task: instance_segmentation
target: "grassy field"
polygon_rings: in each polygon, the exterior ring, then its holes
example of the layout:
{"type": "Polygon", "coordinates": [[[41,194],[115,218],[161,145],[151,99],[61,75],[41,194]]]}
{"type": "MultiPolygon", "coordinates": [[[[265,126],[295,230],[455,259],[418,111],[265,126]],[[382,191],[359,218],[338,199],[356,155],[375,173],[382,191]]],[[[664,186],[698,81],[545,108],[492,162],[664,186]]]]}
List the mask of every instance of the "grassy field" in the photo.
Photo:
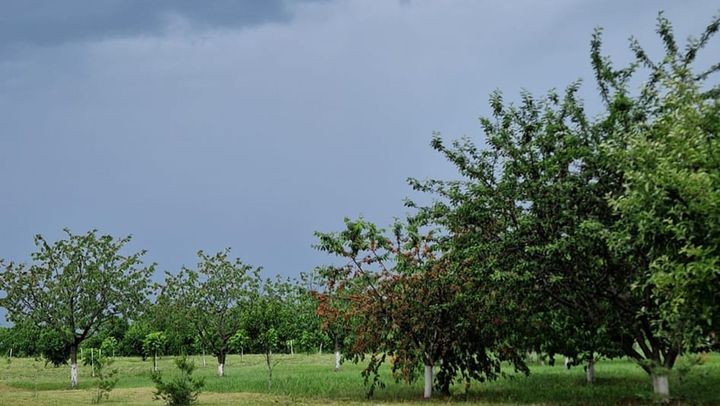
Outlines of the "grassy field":
{"type": "MultiPolygon", "coordinates": [[[[264,363],[262,356],[228,357],[225,378],[215,377],[216,365],[211,357],[207,357],[207,365],[203,366],[200,357],[193,357],[197,367],[196,375],[206,376],[206,387],[199,399],[200,405],[240,404],[257,405],[310,404],[336,404],[421,403],[422,388],[419,382],[411,386],[393,382],[387,369],[383,371],[387,387],[378,391],[373,399],[367,401],[360,373],[362,366],[346,363],[340,372],[333,372],[334,359],[332,355],[298,355],[279,355],[272,388],[268,390],[264,363]]],[[[517,376],[487,383],[473,383],[466,394],[462,384],[453,388],[451,398],[438,397],[433,402],[487,405],[543,404],[637,404],[652,403],[652,395],[649,379],[643,371],[632,363],[622,360],[602,360],[597,363],[597,383],[593,386],[585,384],[582,366],[567,370],[560,364],[554,367],[531,365],[531,376],[517,376]]],[[[15,358],[10,362],[0,361],[0,405],[62,405],[91,404],[93,380],[88,367],[80,367],[80,389],[68,391],[69,367],[45,367],[41,361],[15,358]]],[[[703,365],[694,367],[685,377],[675,376],[671,377],[671,391],[677,404],[720,404],[720,354],[711,354],[703,365]]],[[[120,370],[120,380],[106,404],[162,405],[162,401],[153,401],[150,373],[151,361],[144,362],[137,358],[118,358],[114,366],[120,370]]],[[[169,373],[175,369],[171,357],[160,359],[160,370],[169,373]]]]}

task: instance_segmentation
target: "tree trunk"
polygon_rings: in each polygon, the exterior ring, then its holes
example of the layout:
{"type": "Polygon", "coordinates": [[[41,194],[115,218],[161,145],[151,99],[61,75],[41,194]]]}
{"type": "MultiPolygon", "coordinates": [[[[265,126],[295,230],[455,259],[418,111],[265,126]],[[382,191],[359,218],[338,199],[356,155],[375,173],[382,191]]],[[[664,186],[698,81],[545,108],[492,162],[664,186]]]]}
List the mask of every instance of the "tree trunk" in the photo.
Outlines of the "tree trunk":
{"type": "Polygon", "coordinates": [[[155,351],[153,355],[153,371],[156,372],[158,371],[157,364],[157,351],[155,351]]]}
{"type": "Polygon", "coordinates": [[[590,354],[587,361],[586,378],[588,384],[594,384],[595,380],[594,358],[593,354],[590,354]]]}
{"type": "Polygon", "coordinates": [[[339,344],[336,339],[335,344],[335,371],[339,371],[340,367],[341,356],[340,352],[340,348],[339,344]]]}
{"type": "Polygon", "coordinates": [[[95,349],[91,348],[91,377],[95,377],[94,364],[94,350],[95,349]]]}
{"type": "Polygon", "coordinates": [[[320,343],[319,348],[319,355],[322,355],[322,343],[320,343]]]}
{"type": "Polygon", "coordinates": [[[432,395],[433,373],[433,365],[426,363],[424,371],[424,396],[423,394],[424,399],[429,399],[432,395]]]}
{"type": "Polygon", "coordinates": [[[270,350],[266,352],[266,363],[268,370],[268,390],[270,390],[272,385],[272,366],[271,359],[272,351],[270,350]]]}
{"type": "Polygon", "coordinates": [[[669,384],[667,375],[660,375],[652,374],[652,381],[654,393],[664,400],[669,399],[669,384]]]}
{"type": "Polygon", "coordinates": [[[70,347],[70,354],[71,370],[70,372],[71,388],[76,388],[78,385],[78,380],[77,357],[77,346],[73,344],[70,347]]]}
{"type": "Polygon", "coordinates": [[[245,348],[241,347],[241,355],[240,353],[241,358],[241,362],[243,362],[244,353],[244,349],[245,348]]]}
{"type": "Polygon", "coordinates": [[[202,350],[202,362],[204,367],[206,366],[205,351],[204,347],[202,350]]]}
{"type": "Polygon", "coordinates": [[[224,352],[221,351],[218,356],[218,374],[220,377],[224,377],[224,372],[225,360],[226,356],[224,352]]]}

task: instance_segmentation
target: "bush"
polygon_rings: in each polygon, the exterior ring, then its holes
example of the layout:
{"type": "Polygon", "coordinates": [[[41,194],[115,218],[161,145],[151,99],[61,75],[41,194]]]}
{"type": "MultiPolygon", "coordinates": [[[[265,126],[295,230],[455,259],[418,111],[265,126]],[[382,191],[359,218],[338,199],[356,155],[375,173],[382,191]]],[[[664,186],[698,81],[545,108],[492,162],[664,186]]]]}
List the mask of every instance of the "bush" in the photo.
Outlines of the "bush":
{"type": "Polygon", "coordinates": [[[199,394],[205,383],[203,378],[193,378],[192,374],[195,368],[194,363],[188,360],[186,356],[174,360],[181,374],[167,383],[163,382],[161,373],[154,371],[151,377],[156,386],[155,399],[162,399],[169,405],[188,405],[195,402],[199,394]]]}
{"type": "Polygon", "coordinates": [[[69,357],[69,349],[61,335],[53,330],[46,330],[41,333],[37,342],[37,349],[45,359],[45,365],[51,362],[55,368],[66,363],[69,357]]]}

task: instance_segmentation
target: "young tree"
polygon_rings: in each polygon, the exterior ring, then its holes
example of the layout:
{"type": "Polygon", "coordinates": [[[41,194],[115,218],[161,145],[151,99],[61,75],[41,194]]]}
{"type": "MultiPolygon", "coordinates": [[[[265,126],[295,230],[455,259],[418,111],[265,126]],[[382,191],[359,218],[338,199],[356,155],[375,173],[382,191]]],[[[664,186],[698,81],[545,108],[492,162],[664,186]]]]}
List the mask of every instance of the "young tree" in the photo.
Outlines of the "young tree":
{"type": "Polygon", "coordinates": [[[153,372],[158,372],[157,363],[158,353],[162,354],[166,346],[167,338],[164,332],[152,332],[145,337],[143,341],[143,352],[146,356],[152,354],[153,360],[153,372]]]}
{"type": "Polygon", "coordinates": [[[146,299],[149,289],[149,278],[153,273],[155,265],[143,266],[141,259],[144,251],[129,255],[120,253],[131,237],[116,239],[108,235],[99,236],[95,230],[82,235],[76,235],[65,229],[66,239],[49,242],[39,235],[35,237],[36,252],[32,254],[32,263],[28,265],[16,263],[8,263],[0,277],[0,289],[6,293],[6,297],[0,300],[0,306],[7,309],[9,318],[13,322],[27,321],[44,330],[52,330],[60,334],[69,351],[71,367],[71,387],[77,387],[77,350],[82,342],[91,336],[114,317],[120,315],[127,317],[135,312],[146,299]]]}
{"type": "Polygon", "coordinates": [[[230,338],[229,343],[229,348],[234,351],[240,354],[241,358],[241,363],[244,356],[244,352],[245,348],[249,345],[250,341],[249,337],[247,335],[244,330],[240,329],[230,338]]]}
{"type": "Polygon", "coordinates": [[[163,293],[168,295],[178,310],[184,313],[194,326],[204,348],[209,349],[216,356],[218,363],[218,376],[224,376],[225,359],[229,349],[229,341],[240,327],[243,313],[251,303],[252,295],[257,289],[260,268],[253,269],[250,265],[246,265],[239,259],[232,260],[228,257],[229,248],[213,255],[207,255],[202,251],[198,251],[199,262],[196,269],[183,268],[176,277],[168,274],[163,293]]]}

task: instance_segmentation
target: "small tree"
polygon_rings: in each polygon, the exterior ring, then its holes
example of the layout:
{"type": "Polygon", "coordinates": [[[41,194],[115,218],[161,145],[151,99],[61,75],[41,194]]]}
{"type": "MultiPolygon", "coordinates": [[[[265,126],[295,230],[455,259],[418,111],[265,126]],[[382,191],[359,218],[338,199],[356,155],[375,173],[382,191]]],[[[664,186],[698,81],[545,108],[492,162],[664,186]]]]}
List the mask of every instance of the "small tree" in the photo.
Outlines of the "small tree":
{"type": "Polygon", "coordinates": [[[104,339],[101,344],[100,349],[100,350],[108,356],[110,356],[114,357],[118,344],[118,342],[116,338],[111,336],[104,339]]]}
{"type": "Polygon", "coordinates": [[[157,373],[157,360],[158,354],[163,352],[167,340],[164,332],[154,332],[148,334],[145,338],[143,342],[143,352],[147,355],[152,354],[153,360],[153,371],[157,373]]]}
{"type": "Polygon", "coordinates": [[[114,317],[120,315],[127,316],[135,312],[146,299],[149,289],[149,278],[154,270],[154,266],[144,267],[141,260],[144,251],[129,255],[120,253],[131,237],[116,239],[108,235],[98,236],[95,230],[82,235],[76,235],[65,229],[66,239],[50,243],[39,234],[34,239],[37,250],[32,256],[32,263],[28,265],[11,262],[5,266],[5,271],[0,274],[0,289],[7,294],[0,302],[0,307],[7,308],[9,319],[14,322],[27,321],[44,330],[52,330],[60,334],[69,351],[71,367],[70,382],[72,387],[76,387],[78,382],[77,369],[77,351],[81,343],[114,317]]]}
{"type": "Polygon", "coordinates": [[[98,404],[104,399],[109,399],[109,395],[116,385],[119,379],[117,369],[111,369],[112,364],[115,363],[113,359],[103,355],[99,355],[94,362],[96,374],[96,391],[91,403],[98,404]]]}
{"type": "Polygon", "coordinates": [[[162,399],[169,405],[188,405],[194,403],[205,384],[204,378],[193,378],[192,374],[195,368],[195,364],[188,360],[185,355],[175,360],[176,365],[180,371],[180,375],[174,377],[170,382],[164,382],[161,373],[154,371],[151,377],[156,386],[156,390],[154,394],[155,399],[162,399]]]}
{"type": "Polygon", "coordinates": [[[239,353],[241,357],[241,363],[244,355],[244,350],[250,342],[249,338],[244,330],[240,329],[230,338],[229,343],[229,347],[237,353],[239,353]]]}

